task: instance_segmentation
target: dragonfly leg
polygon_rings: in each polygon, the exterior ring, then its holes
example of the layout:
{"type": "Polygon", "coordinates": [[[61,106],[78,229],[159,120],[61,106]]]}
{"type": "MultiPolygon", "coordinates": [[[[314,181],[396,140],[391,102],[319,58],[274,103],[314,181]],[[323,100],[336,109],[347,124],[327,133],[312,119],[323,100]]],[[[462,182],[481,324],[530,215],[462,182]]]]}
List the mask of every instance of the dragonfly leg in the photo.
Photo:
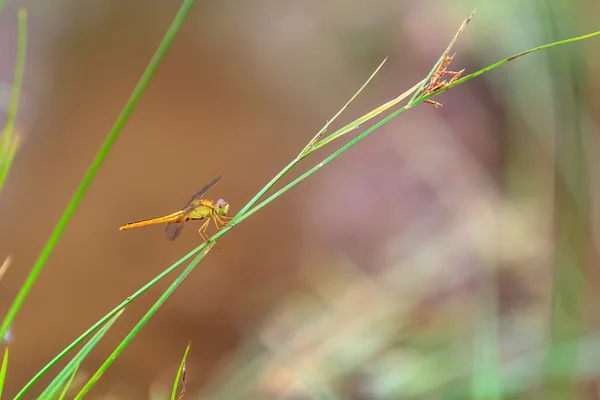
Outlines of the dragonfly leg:
{"type": "Polygon", "coordinates": [[[210,219],[207,219],[203,225],[202,225],[198,231],[198,232],[205,242],[208,242],[208,235],[206,234],[206,230],[210,221],[210,219]]]}
{"type": "Polygon", "coordinates": [[[215,214],[214,216],[215,222],[215,226],[217,222],[218,221],[222,226],[219,228],[217,225],[217,229],[221,229],[225,227],[227,224],[227,222],[225,222],[220,218],[223,218],[222,216],[220,217],[219,216],[215,214]]]}

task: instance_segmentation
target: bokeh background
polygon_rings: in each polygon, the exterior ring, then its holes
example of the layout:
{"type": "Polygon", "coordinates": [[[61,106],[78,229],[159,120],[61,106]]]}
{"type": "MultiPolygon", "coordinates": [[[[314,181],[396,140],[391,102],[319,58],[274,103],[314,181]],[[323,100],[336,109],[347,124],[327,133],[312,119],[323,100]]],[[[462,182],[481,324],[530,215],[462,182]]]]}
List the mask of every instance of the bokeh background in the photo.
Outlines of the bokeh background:
{"type": "MultiPolygon", "coordinates": [[[[347,399],[462,399],[484,391],[473,377],[483,356],[497,357],[506,398],[553,398],[543,387],[544,357],[538,357],[555,337],[594,345],[599,326],[598,302],[596,145],[600,100],[600,39],[595,38],[523,57],[437,97],[445,106],[420,105],[399,117],[227,234],[109,369],[88,397],[94,399],[165,399],[187,342],[193,341],[187,365],[187,398],[254,399],[342,398],[347,399]]],[[[226,175],[208,197],[228,199],[234,213],[288,163],[353,94],[386,56],[388,60],[373,82],[335,124],[336,129],[400,94],[426,76],[464,19],[477,5],[477,13],[457,44],[451,69],[468,73],[529,48],[599,30],[600,3],[591,0],[407,2],[352,0],[276,2],[262,0],[198,2],[72,219],[13,326],[6,395],[12,396],[51,358],[108,311],[199,243],[196,227],[188,225],[176,242],[167,241],[160,226],[119,233],[122,223],[171,212],[183,206],[192,194],[219,174],[226,175]]],[[[16,125],[25,138],[0,198],[0,259],[11,255],[14,262],[0,283],[0,311],[5,313],[177,11],[179,1],[14,1],[0,14],[0,74],[4,119],[7,111],[16,50],[16,9],[25,4],[29,13],[29,38],[23,96],[16,125]]],[[[172,280],[170,276],[132,304],[83,365],[81,379],[91,375],[172,280]]],[[[577,399],[599,399],[600,354],[581,350],[581,357],[556,369],[550,386],[573,380],[577,399]]],[[[338,141],[303,162],[291,175],[298,176],[340,145],[338,141]]]]}

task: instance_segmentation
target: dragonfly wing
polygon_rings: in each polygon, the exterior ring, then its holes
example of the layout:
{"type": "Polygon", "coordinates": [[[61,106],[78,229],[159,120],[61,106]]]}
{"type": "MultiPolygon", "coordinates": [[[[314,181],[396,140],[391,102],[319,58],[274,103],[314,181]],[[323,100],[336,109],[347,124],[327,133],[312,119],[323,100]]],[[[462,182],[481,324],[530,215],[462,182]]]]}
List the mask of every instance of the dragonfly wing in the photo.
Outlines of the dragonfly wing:
{"type": "Polygon", "coordinates": [[[167,224],[165,230],[165,234],[168,239],[172,241],[176,239],[184,225],[184,222],[172,222],[167,224]]]}
{"type": "Polygon", "coordinates": [[[207,191],[220,181],[224,175],[220,175],[219,177],[215,178],[212,182],[208,184],[194,195],[191,199],[186,205],[183,209],[184,215],[188,214],[195,209],[200,205],[199,200],[203,198],[207,191]]]}

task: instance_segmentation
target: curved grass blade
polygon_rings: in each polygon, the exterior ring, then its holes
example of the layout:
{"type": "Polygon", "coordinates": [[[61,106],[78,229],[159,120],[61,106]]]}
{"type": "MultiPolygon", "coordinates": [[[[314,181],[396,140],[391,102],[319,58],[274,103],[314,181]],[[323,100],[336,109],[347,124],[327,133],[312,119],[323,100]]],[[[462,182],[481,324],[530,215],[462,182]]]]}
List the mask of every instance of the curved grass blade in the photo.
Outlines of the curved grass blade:
{"type": "Polygon", "coordinates": [[[139,99],[151,80],[160,63],[193,4],[195,0],[185,0],[166,34],[131,95],[128,101],[89,168],[81,183],[53,231],[49,239],[35,263],[30,273],[12,305],[0,328],[0,336],[1,338],[14,319],[17,313],[55,246],[57,242],[95,175],[135,107],[139,99]]]}
{"type": "Polygon", "coordinates": [[[416,91],[425,80],[423,80],[415,85],[410,89],[406,91],[394,99],[382,105],[352,122],[341,128],[317,143],[305,154],[307,155],[313,152],[344,135],[357,128],[361,125],[384,112],[394,106],[407,97],[412,93],[416,91]]]}
{"type": "Polygon", "coordinates": [[[7,368],[8,358],[8,348],[5,349],[3,360],[2,363],[0,370],[0,398],[1,398],[5,381],[7,368]]]}
{"type": "Polygon", "coordinates": [[[63,389],[58,399],[59,400],[63,400],[65,397],[68,391],[71,386],[75,376],[76,376],[77,370],[78,372],[79,365],[77,365],[70,377],[69,380],[63,389]]]}
{"type": "Polygon", "coordinates": [[[186,358],[191,346],[191,340],[187,347],[183,357],[176,375],[173,387],[171,396],[171,400],[175,400],[177,393],[177,389],[180,379],[182,383],[182,389],[179,396],[178,395],[177,400],[181,400],[185,392],[186,386],[186,358]]]}
{"type": "MultiPolygon", "coordinates": [[[[262,198],[265,194],[268,191],[284,176],[304,157],[314,150],[312,148],[329,126],[348,106],[366,86],[377,73],[383,65],[387,59],[387,57],[373,73],[349,101],[335,114],[333,118],[326,123],[323,127],[309,142],[296,158],[285,167],[273,178],[234,216],[230,223],[237,220],[242,216],[262,198]]],[[[221,235],[213,236],[213,238],[217,238],[221,235]]]]}
{"type": "Polygon", "coordinates": [[[127,346],[131,341],[167,299],[191,272],[195,267],[205,256],[210,250],[214,244],[213,242],[199,254],[173,282],[129,333],[91,378],[73,400],[79,400],[83,398],[100,377],[112,364],[116,358],[127,346]]]}
{"type": "Polygon", "coordinates": [[[86,357],[92,350],[106,333],[112,326],[116,320],[120,317],[124,310],[122,310],[111,318],[82,348],[45,389],[39,397],[43,399],[52,399],[60,389],[60,388],[65,386],[66,382],[73,377],[75,372],[86,357]]]}
{"type": "Polygon", "coordinates": [[[15,398],[15,400],[21,399],[36,381],[57,363],[67,354],[82,342],[95,331],[122,310],[130,303],[149,289],[190,258],[206,247],[206,243],[203,243],[197,247],[154,278],[131,295],[124,301],[100,319],[58,354],[31,379],[20,391],[15,398]]]}
{"type": "Polygon", "coordinates": [[[331,123],[333,123],[337,118],[350,104],[362,91],[370,82],[379,71],[387,60],[387,56],[371,75],[367,80],[342,108],[335,114],[333,118],[329,120],[315,136],[311,139],[307,145],[302,151],[299,156],[300,160],[309,153],[312,148],[321,138],[324,133],[331,123]]]}
{"type": "MultiPolygon", "coordinates": [[[[21,7],[18,12],[18,28],[17,53],[11,99],[6,125],[0,141],[0,190],[1,190],[15,155],[19,143],[18,136],[13,137],[15,123],[19,102],[24,72],[27,38],[27,10],[21,7]]],[[[4,335],[0,334],[0,337],[4,335]]]]}

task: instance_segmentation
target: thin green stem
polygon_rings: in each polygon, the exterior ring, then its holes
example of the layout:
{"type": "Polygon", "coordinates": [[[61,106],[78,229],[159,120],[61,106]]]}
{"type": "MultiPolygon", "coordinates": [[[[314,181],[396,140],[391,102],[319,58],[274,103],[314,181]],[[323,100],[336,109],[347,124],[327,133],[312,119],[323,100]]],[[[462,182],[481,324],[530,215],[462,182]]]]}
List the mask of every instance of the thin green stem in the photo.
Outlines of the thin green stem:
{"type": "Polygon", "coordinates": [[[30,388],[34,385],[36,381],[55,365],[67,354],[86,339],[90,335],[109,320],[112,318],[138,297],[145,292],[191,257],[206,247],[206,243],[203,243],[172,265],[131,295],[124,301],[108,313],[89,328],[68,346],[56,356],[33,377],[23,388],[17,395],[14,400],[18,400],[22,398],[30,388]]]}
{"type": "Polygon", "coordinates": [[[182,382],[182,388],[181,393],[179,397],[180,398],[182,397],[185,391],[185,368],[187,356],[191,346],[191,341],[186,348],[184,355],[180,363],[174,382],[171,396],[171,400],[176,400],[177,394],[177,389],[180,379],[182,382]]]}
{"type": "Polygon", "coordinates": [[[121,315],[124,310],[122,310],[111,318],[82,348],[45,389],[39,397],[41,399],[53,399],[60,389],[74,373],[88,355],[121,315]]]}
{"type": "Polygon", "coordinates": [[[174,281],[142,318],[117,347],[96,372],[77,395],[74,400],[79,400],[87,393],[100,377],[110,366],[116,358],[128,345],[147,322],[167,299],[191,272],[195,267],[204,257],[213,246],[209,246],[192,261],[188,266],[174,281]]]}
{"type": "Polygon", "coordinates": [[[185,0],[159,47],[152,58],[128,101],[88,170],[81,183],[52,233],[10,309],[0,328],[0,337],[2,337],[12,322],[54,248],[57,242],[91,182],[135,107],[140,98],[153,76],[193,4],[195,0],[185,0]]]}

